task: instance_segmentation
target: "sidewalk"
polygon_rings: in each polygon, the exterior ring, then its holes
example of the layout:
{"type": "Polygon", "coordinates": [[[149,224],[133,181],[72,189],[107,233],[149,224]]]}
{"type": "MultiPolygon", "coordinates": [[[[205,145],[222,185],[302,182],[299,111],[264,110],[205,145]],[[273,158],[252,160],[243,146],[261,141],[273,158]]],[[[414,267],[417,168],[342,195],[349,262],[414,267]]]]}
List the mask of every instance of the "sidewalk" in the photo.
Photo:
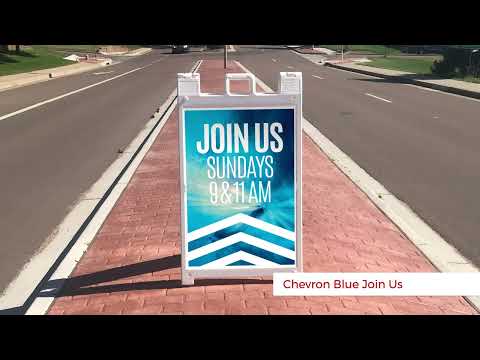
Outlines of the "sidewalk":
{"type": "Polygon", "coordinates": [[[301,54],[310,54],[327,55],[331,55],[335,54],[335,52],[327,49],[322,48],[302,47],[293,47],[287,46],[289,49],[301,54]]]}
{"type": "Polygon", "coordinates": [[[124,56],[138,56],[143,55],[152,51],[154,49],[150,48],[141,48],[127,52],[124,56]]]}
{"type": "Polygon", "coordinates": [[[438,90],[456,94],[480,99],[480,84],[451,79],[438,79],[429,77],[407,72],[385,69],[361,65],[352,62],[353,60],[352,59],[342,62],[327,62],[326,65],[335,68],[361,73],[367,75],[380,77],[394,81],[404,82],[413,84],[438,90]]]}
{"type": "MultiPolygon", "coordinates": [[[[273,297],[271,279],[225,280],[197,280],[194,287],[182,287],[180,282],[180,214],[178,147],[178,113],[174,111],[140,165],[87,251],[79,262],[50,308],[49,314],[471,314],[476,313],[462,297],[273,297]]],[[[304,151],[303,155],[304,265],[306,272],[431,272],[436,271],[414,246],[319,149],[304,133],[304,151]]],[[[200,68],[202,91],[223,92],[224,73],[222,60],[203,61],[200,68]]],[[[229,63],[228,72],[243,72],[235,63],[229,63]]],[[[246,84],[237,84],[236,91],[246,84]]]]}
{"type": "Polygon", "coordinates": [[[105,49],[100,49],[99,53],[106,56],[139,56],[150,52],[154,49],[150,48],[140,48],[132,50],[127,49],[129,48],[124,48],[113,46],[109,47],[108,47],[110,51],[106,51],[105,49]]]}
{"type": "Polygon", "coordinates": [[[111,59],[99,59],[96,61],[93,59],[68,65],[29,72],[12,75],[0,76],[0,91],[14,88],[39,82],[46,81],[50,79],[84,72],[103,67],[111,63],[111,59]]]}
{"type": "Polygon", "coordinates": [[[343,59],[341,54],[335,52],[328,49],[320,48],[297,48],[287,47],[292,51],[298,54],[304,58],[318,65],[322,65],[326,64],[330,65],[345,64],[349,64],[353,62],[357,62],[368,61],[366,57],[364,57],[354,54],[344,54],[343,59]]]}

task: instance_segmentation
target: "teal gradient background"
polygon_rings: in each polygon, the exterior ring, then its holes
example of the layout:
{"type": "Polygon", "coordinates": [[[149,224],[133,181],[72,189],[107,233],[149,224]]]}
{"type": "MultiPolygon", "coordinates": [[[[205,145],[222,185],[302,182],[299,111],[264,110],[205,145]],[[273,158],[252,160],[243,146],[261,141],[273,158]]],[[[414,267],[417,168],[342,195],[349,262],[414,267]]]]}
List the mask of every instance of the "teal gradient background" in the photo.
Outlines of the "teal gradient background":
{"type": "MultiPolygon", "coordinates": [[[[187,232],[191,232],[223,219],[239,213],[243,213],[291,231],[295,231],[295,199],[294,194],[295,169],[294,165],[295,155],[294,109],[253,109],[229,110],[225,109],[213,110],[186,109],[184,115],[184,134],[186,175],[186,196],[187,232]],[[274,175],[271,179],[271,203],[223,204],[212,205],[210,201],[209,185],[212,180],[207,177],[207,159],[209,155],[216,156],[261,156],[272,155],[274,175]],[[248,153],[241,152],[237,154],[215,154],[211,150],[205,154],[198,154],[196,147],[196,141],[203,141],[204,124],[216,124],[239,123],[242,129],[244,123],[249,123],[249,136],[250,148],[248,153]],[[256,153],[254,145],[254,123],[266,123],[278,122],[282,124],[283,130],[282,137],[284,145],[282,152],[276,153],[269,150],[265,153],[256,153]]],[[[244,181],[246,190],[252,181],[256,182],[262,179],[266,185],[266,178],[246,178],[244,179],[221,179],[216,182],[227,181],[231,183],[238,181],[244,181]]],[[[211,235],[211,241],[239,231],[235,226],[230,229],[211,235]]],[[[259,231],[258,237],[263,238],[259,231]]],[[[254,228],[249,230],[255,232],[254,228]]]]}

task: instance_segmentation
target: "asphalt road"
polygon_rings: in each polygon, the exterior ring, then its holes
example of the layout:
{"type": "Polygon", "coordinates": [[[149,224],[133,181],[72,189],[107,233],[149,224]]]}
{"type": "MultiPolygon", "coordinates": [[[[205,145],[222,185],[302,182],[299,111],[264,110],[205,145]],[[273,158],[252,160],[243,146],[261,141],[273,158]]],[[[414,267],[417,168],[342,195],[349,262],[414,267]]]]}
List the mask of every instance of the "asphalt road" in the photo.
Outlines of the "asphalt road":
{"type": "Polygon", "coordinates": [[[304,116],[325,135],[371,175],[410,207],[465,256],[480,266],[480,192],[478,188],[480,181],[480,102],[475,100],[356,74],[317,65],[288,50],[268,49],[258,50],[251,47],[237,47],[237,52],[231,55],[241,62],[272,88],[276,90],[278,73],[282,71],[303,71],[304,101],[304,116]]]}
{"type": "MultiPolygon", "coordinates": [[[[239,60],[275,90],[279,71],[302,71],[304,79],[304,115],[323,133],[377,180],[412,208],[459,251],[480,266],[480,242],[476,239],[480,226],[480,193],[477,189],[480,177],[479,156],[480,102],[460,97],[319,66],[290,51],[273,47],[258,48],[245,46],[230,54],[228,58],[239,60]]],[[[118,156],[117,150],[128,145],[175,87],[176,73],[188,71],[197,59],[223,56],[198,53],[171,55],[156,49],[150,54],[129,60],[107,68],[11,90],[0,92],[0,117],[46,100],[131,71],[126,75],[16,115],[0,120],[0,276],[0,292],[12,280],[21,268],[43,244],[81,194],[89,188],[118,156]],[[93,74],[108,71],[112,73],[93,74]]]]}
{"type": "Polygon", "coordinates": [[[119,155],[118,150],[128,145],[148,121],[151,115],[167,98],[176,85],[176,73],[189,71],[200,55],[196,53],[176,55],[164,54],[160,49],[150,53],[106,68],[7,91],[0,92],[0,118],[5,115],[74,90],[102,81],[132,70],[144,67],[124,76],[7,118],[0,121],[0,292],[5,288],[23,266],[45,242],[47,238],[76,202],[79,196],[93,184],[119,155]],[[97,75],[93,73],[107,71],[112,73],[97,75]]]}

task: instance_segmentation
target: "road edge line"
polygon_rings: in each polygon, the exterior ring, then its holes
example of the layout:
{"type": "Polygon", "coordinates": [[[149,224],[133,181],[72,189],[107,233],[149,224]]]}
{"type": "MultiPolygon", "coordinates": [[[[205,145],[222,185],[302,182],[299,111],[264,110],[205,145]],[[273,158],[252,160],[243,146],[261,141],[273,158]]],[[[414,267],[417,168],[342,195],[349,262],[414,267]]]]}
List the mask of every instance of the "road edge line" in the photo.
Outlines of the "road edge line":
{"type": "MultiPolygon", "coordinates": [[[[14,279],[7,286],[0,298],[0,313],[13,307],[26,308],[25,314],[43,314],[47,312],[54,297],[53,297],[45,310],[46,301],[39,299],[39,295],[42,290],[42,285],[51,279],[55,275],[60,273],[59,269],[73,263],[73,267],[68,275],[73,271],[78,260],[69,259],[73,253],[75,257],[82,256],[95,236],[109,212],[120,196],[138,166],[160,132],[171,113],[175,109],[176,101],[176,89],[174,89],[145,126],[130,143],[125,150],[87,191],[80,195],[72,209],[47,239],[52,237],[48,244],[43,246],[23,267],[14,279]],[[19,303],[11,304],[18,297],[18,293],[23,291],[28,288],[26,301],[23,296],[19,303]],[[49,257],[47,271],[37,269],[45,261],[45,257],[49,257]],[[64,251],[67,251],[56,267],[55,263],[60,259],[64,251]],[[29,285],[25,286],[25,280],[33,278],[37,280],[28,281],[29,285]],[[101,222],[97,221],[97,214],[104,218],[101,222]],[[38,272],[41,276],[35,276],[38,272]],[[31,300],[31,304],[27,303],[31,300]]],[[[196,71],[204,60],[195,61],[191,71],[196,71]]],[[[61,272],[65,274],[67,269],[63,268],[61,272]]]]}
{"type": "MultiPolygon", "coordinates": [[[[27,81],[23,83],[14,83],[6,86],[0,87],[0,92],[16,89],[36,84],[53,80],[58,78],[62,78],[67,77],[73,75],[81,74],[86,72],[95,70],[102,67],[107,67],[112,65],[94,64],[96,66],[86,67],[77,71],[70,72],[66,73],[60,73],[60,75],[55,75],[51,78],[48,73],[43,74],[35,78],[30,81],[27,81]]],[[[59,70],[57,66],[51,69],[54,75],[56,70],[59,70]]],[[[42,70],[48,70],[46,69],[39,69],[42,70]]],[[[76,65],[75,63],[70,65],[76,65]]],[[[69,69],[63,69],[68,71],[69,69]]],[[[69,64],[65,66],[70,66],[69,64]]],[[[30,71],[26,73],[31,73],[30,71]]],[[[12,75],[17,75],[16,73],[12,75]]]]}
{"type": "MultiPolygon", "coordinates": [[[[335,165],[344,174],[373,202],[380,211],[384,213],[414,245],[439,272],[476,272],[480,270],[460,253],[425,222],[407,205],[390,192],[380,183],[371,176],[307,120],[303,117],[303,130],[335,165]]],[[[462,296],[476,311],[480,313],[480,296],[462,296]]],[[[245,71],[255,75],[257,84],[265,91],[274,91],[251,71],[237,61],[235,62],[245,71]]]]}
{"type": "Polygon", "coordinates": [[[9,118],[47,104],[64,98],[75,94],[106,83],[112,81],[140,70],[142,70],[152,65],[154,63],[139,67],[114,76],[110,78],[102,80],[98,82],[85,86],[81,88],[70,91],[46,100],[41,101],[37,103],[31,105],[6,114],[0,115],[0,122],[9,118]]]}

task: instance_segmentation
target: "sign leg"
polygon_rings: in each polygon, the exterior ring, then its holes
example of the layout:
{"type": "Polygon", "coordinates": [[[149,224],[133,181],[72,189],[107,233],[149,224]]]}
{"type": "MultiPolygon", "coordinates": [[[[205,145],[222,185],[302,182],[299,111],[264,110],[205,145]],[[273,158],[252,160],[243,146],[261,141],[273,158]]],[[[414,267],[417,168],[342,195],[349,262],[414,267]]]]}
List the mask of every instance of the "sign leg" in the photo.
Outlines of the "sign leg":
{"type": "Polygon", "coordinates": [[[181,282],[182,280],[182,285],[186,286],[189,285],[194,285],[194,278],[190,273],[186,272],[182,272],[182,277],[181,282]]]}

